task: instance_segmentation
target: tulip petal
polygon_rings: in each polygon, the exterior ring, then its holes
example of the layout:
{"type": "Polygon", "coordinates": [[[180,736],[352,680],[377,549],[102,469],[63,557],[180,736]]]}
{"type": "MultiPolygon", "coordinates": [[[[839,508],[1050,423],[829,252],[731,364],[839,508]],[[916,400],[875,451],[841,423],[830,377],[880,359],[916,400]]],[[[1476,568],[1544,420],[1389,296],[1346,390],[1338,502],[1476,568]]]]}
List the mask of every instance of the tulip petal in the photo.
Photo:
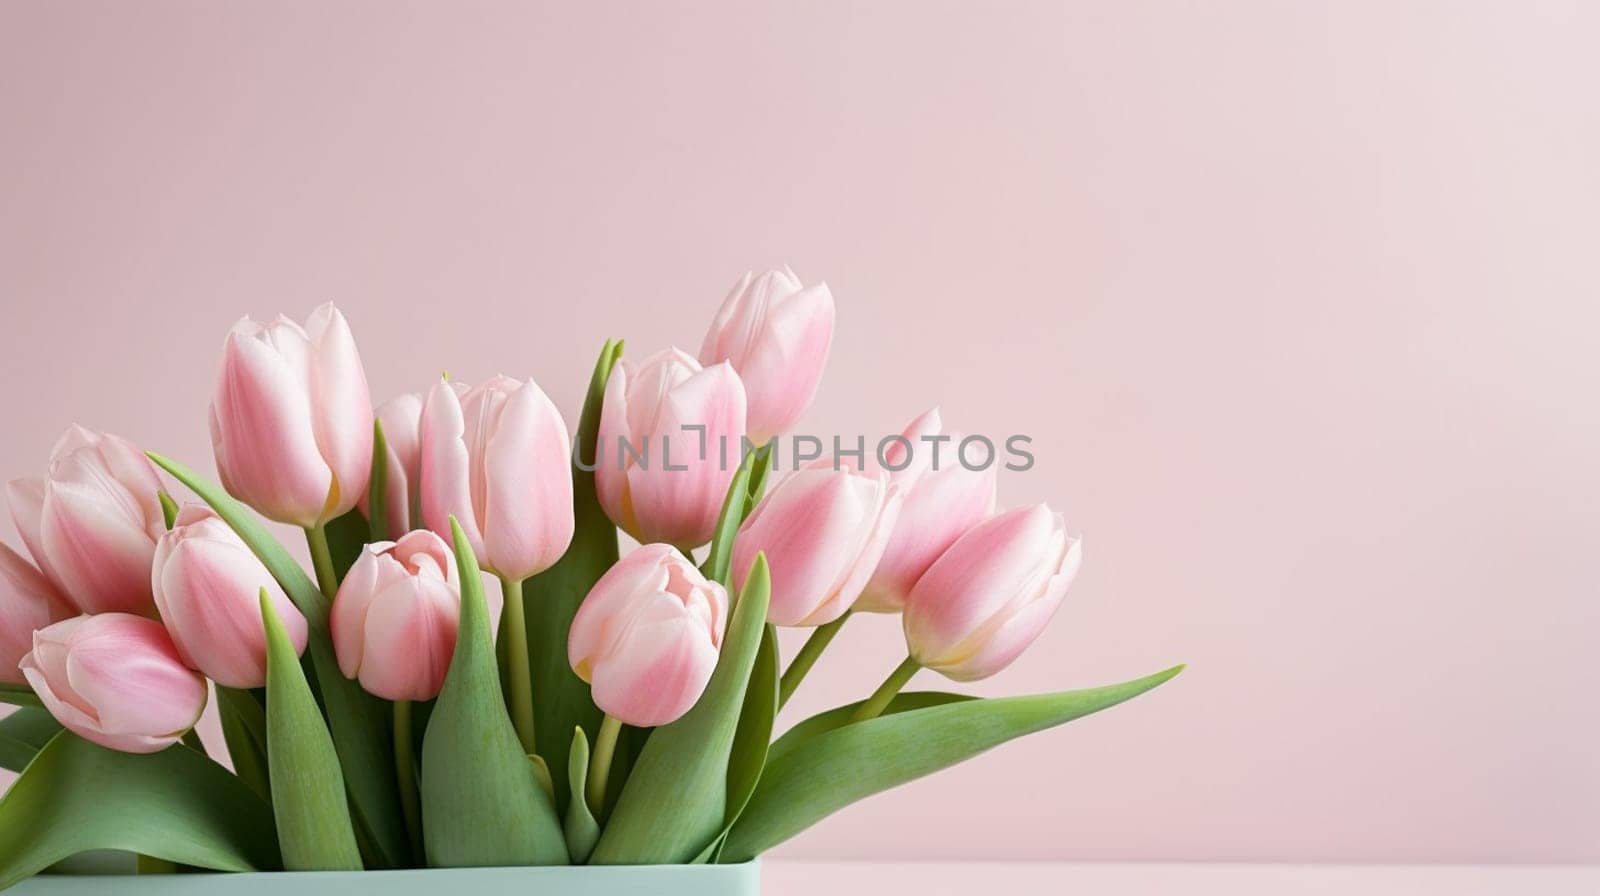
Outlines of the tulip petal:
{"type": "Polygon", "coordinates": [[[468,449],[464,440],[465,426],[461,399],[448,383],[440,382],[428,392],[420,425],[422,510],[423,521],[428,528],[447,540],[450,536],[450,517],[455,516],[477,557],[484,557],[483,541],[472,504],[472,491],[468,449]]]}
{"type": "Polygon", "coordinates": [[[333,473],[337,497],[324,514],[327,520],[349,511],[366,491],[371,465],[374,417],[369,389],[357,348],[345,317],[330,302],[315,309],[308,319],[306,329],[311,341],[310,384],[314,431],[322,456],[333,473]]]}
{"type": "Polygon", "coordinates": [[[517,581],[547,569],[559,559],[571,542],[574,526],[569,432],[558,410],[539,386],[529,379],[506,398],[495,429],[482,454],[487,488],[481,509],[485,523],[486,568],[517,581]]]}
{"type": "Polygon", "coordinates": [[[109,508],[107,493],[93,486],[67,482],[52,482],[47,486],[42,521],[41,539],[66,592],[84,612],[147,612],[151,605],[150,570],[156,544],[141,524],[109,508]]]}

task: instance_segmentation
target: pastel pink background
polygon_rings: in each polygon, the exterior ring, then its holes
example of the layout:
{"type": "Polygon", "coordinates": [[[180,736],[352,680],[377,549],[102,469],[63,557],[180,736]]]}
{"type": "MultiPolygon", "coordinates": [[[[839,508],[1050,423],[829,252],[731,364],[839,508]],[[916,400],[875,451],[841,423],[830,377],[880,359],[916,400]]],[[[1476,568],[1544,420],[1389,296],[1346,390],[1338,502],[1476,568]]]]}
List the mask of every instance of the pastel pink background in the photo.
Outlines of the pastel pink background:
{"type": "MultiPolygon", "coordinates": [[[[1039,466],[1001,480],[1007,504],[1048,498],[1087,536],[1086,571],[1053,628],[1030,654],[980,690],[996,693],[1093,685],[1188,661],[1189,672],[1156,694],[847,810],[782,849],[788,857],[1600,861],[1600,718],[1595,544],[1600,540],[1600,272],[1595,255],[1600,223],[1600,6],[1578,3],[869,3],[747,4],[53,3],[10,0],[0,6],[0,364],[7,385],[0,476],[35,473],[56,433],[75,419],[211,468],[204,411],[223,333],[233,320],[337,300],[353,320],[377,397],[423,386],[443,368],[470,382],[496,371],[536,376],[571,415],[601,340],[624,335],[634,353],[698,342],[715,304],[743,269],[787,262],[835,290],[840,330],[808,431],[882,435],[934,402],[964,431],[1032,434],[1039,466]]],[[[852,623],[789,716],[862,695],[900,656],[895,624],[852,623]]]]}

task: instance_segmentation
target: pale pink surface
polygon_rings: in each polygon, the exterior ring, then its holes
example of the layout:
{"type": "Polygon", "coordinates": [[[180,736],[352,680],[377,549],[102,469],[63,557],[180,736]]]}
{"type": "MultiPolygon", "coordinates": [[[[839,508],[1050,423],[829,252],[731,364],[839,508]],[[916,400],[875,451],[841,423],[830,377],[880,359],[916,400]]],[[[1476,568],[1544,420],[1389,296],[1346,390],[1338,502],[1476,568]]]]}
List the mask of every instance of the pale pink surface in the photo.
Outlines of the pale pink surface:
{"type": "Polygon", "coordinates": [[[307,621],[256,556],[233,530],[207,506],[197,502],[185,505],[157,544],[150,574],[156,607],[183,661],[220,685],[235,688],[260,688],[266,684],[267,648],[259,595],[264,587],[297,655],[304,650],[308,634],[307,621]]]}
{"type": "Polygon", "coordinates": [[[51,582],[32,564],[7,546],[0,544],[0,683],[22,683],[25,679],[17,663],[32,649],[32,631],[77,614],[51,582]]]}
{"type": "MultiPolygon", "coordinates": [[[[801,430],[869,436],[895,433],[910,409],[936,404],[964,432],[1032,435],[1035,469],[1000,474],[1001,507],[1049,500],[1091,544],[1091,558],[1051,627],[1009,670],[972,689],[995,694],[1094,685],[1189,661],[1190,671],[1153,694],[848,809],[779,850],[789,856],[1600,861],[1594,545],[1600,542],[1599,270],[1592,261],[1600,197],[1598,7],[1578,2],[1084,4],[1071,2],[706,4],[248,4],[0,3],[0,369],[9,381],[0,477],[37,473],[57,433],[76,419],[209,470],[205,417],[220,336],[238,315],[338,301],[356,330],[376,397],[433,381],[441,369],[474,384],[500,369],[536,377],[572,422],[603,339],[694,346],[739,271],[785,263],[831,286],[839,316],[826,374],[801,430]]],[[[899,619],[856,615],[784,714],[784,723],[865,693],[900,650],[899,619]]]]}
{"type": "Polygon", "coordinates": [[[46,709],[65,727],[90,741],[115,750],[136,753],[155,752],[173,744],[198,721],[207,701],[207,689],[201,676],[187,668],[162,624],[141,616],[113,612],[64,620],[34,632],[32,651],[20,662],[24,675],[46,709]]]}
{"type": "Polygon", "coordinates": [[[331,633],[341,672],[348,678],[358,679],[367,691],[390,700],[432,700],[441,690],[456,644],[460,606],[460,577],[453,551],[439,536],[428,530],[416,530],[401,537],[397,542],[379,542],[366,546],[342,583],[330,612],[331,633]]]}
{"type": "Polygon", "coordinates": [[[704,367],[691,356],[677,349],[666,349],[637,363],[624,359],[615,366],[607,383],[598,430],[594,473],[597,497],[610,519],[641,543],[661,542],[689,550],[710,542],[731,480],[740,466],[746,429],[746,392],[738,374],[726,362],[704,367]]]}
{"type": "Polygon", "coordinates": [[[634,726],[653,727],[672,722],[688,711],[703,692],[717,661],[728,614],[728,596],[720,584],[708,580],[680,553],[668,544],[647,544],[627,554],[607,571],[585,598],[573,620],[568,641],[568,660],[576,675],[591,684],[595,702],[604,712],[634,726]]]}

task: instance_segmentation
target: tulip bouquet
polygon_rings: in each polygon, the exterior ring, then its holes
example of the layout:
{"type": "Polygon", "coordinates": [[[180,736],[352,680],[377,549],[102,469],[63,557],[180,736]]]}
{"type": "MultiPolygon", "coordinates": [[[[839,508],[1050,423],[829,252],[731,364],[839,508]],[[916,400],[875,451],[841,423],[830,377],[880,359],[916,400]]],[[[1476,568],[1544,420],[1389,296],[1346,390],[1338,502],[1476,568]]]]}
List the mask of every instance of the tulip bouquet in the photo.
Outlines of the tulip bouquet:
{"type": "Polygon", "coordinates": [[[1081,544],[1045,504],[995,513],[996,466],[944,463],[922,448],[961,438],[929,411],[873,451],[836,451],[779,474],[782,439],[813,400],[831,340],[835,305],[826,285],[805,286],[787,269],[742,278],[719,310],[698,357],[673,348],[628,362],[618,341],[602,348],[574,436],[535,381],[498,377],[471,386],[448,379],[374,409],[352,332],[340,311],[325,305],[304,321],[241,322],[227,335],[209,416],[219,483],[119,437],[74,427],[56,445],[44,477],[11,482],[6,500],[31,561],[0,545],[0,699],[19,707],[0,722],[0,764],[22,773],[0,802],[0,888],[88,850],[134,853],[140,871],[347,871],[485,866],[743,864],[849,803],[951,765],[1005,741],[1109,707],[1163,683],[1180,669],[1101,688],[995,699],[903,688],[920,669],[966,683],[1009,665],[1055,614],[1081,562],[1081,544]],[[902,614],[906,657],[865,697],[773,733],[776,715],[854,612],[902,614]],[[312,562],[309,574],[261,520],[302,528],[312,562]],[[812,631],[787,665],[780,661],[776,626],[812,631]],[[202,744],[193,728],[214,699],[223,743],[202,744]],[[486,578],[503,596],[497,622],[484,595],[486,578]],[[619,529],[640,546],[620,552],[619,529]]]}

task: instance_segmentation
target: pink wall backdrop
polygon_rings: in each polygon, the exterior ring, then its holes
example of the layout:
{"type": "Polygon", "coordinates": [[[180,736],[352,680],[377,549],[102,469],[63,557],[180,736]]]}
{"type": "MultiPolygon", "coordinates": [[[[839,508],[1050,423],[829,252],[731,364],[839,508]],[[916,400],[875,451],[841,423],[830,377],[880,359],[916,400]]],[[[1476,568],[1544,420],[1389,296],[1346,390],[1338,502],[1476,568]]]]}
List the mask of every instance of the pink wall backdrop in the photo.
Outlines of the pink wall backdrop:
{"type": "MultiPolygon", "coordinates": [[[[601,340],[623,335],[634,352],[698,343],[711,311],[740,271],[783,263],[832,286],[840,307],[833,361],[806,429],[878,436],[935,402],[960,430],[1033,435],[1038,467],[1001,480],[1005,503],[1050,499],[1087,538],[1086,571],[1050,633],[985,693],[1087,686],[1189,661],[1190,672],[1158,693],[850,809],[783,848],[788,857],[1600,861],[1600,715],[1594,546],[1600,541],[1600,267],[1599,6],[1575,3],[869,3],[747,4],[55,3],[0,3],[0,367],[6,386],[0,475],[34,473],[59,430],[75,419],[211,468],[204,411],[223,333],[233,320],[337,300],[353,320],[377,397],[422,387],[443,368],[470,382],[497,371],[536,376],[571,415],[601,340]]],[[[895,623],[854,623],[791,708],[791,718],[863,694],[900,655],[895,623]]]]}

